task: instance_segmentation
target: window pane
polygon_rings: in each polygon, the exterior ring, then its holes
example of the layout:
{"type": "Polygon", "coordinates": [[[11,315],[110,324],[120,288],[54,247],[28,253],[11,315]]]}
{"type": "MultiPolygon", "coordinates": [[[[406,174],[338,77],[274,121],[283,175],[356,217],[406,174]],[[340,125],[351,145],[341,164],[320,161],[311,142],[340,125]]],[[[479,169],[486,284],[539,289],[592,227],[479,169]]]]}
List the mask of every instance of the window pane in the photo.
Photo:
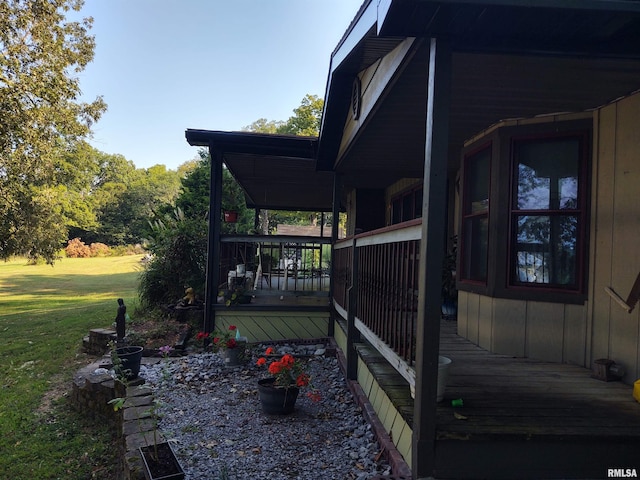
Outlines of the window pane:
{"type": "Polygon", "coordinates": [[[521,210],[530,210],[543,209],[547,210],[576,209],[578,197],[578,172],[580,155],[580,140],[576,138],[558,140],[517,142],[515,149],[517,165],[517,208],[521,210]]]}
{"type": "Polygon", "coordinates": [[[393,201],[392,206],[392,216],[391,223],[394,224],[400,223],[402,220],[402,204],[401,199],[397,199],[393,201]]]}
{"type": "Polygon", "coordinates": [[[465,181],[467,182],[466,213],[474,213],[488,210],[489,196],[489,187],[490,161],[491,149],[485,149],[466,159],[466,168],[465,181]]]}
{"type": "Polygon", "coordinates": [[[413,193],[404,196],[402,200],[402,221],[406,221],[414,219],[413,212],[413,203],[414,205],[413,193]]]}
{"type": "Polygon", "coordinates": [[[465,275],[465,279],[480,281],[486,281],[487,277],[487,262],[488,240],[488,218],[485,216],[467,218],[464,223],[465,238],[464,239],[464,264],[466,268],[465,275]]]}
{"type": "Polygon", "coordinates": [[[576,284],[576,265],[577,231],[578,223],[577,216],[537,216],[527,215],[517,217],[517,235],[515,273],[517,282],[572,286],[576,284]]]}
{"type": "Polygon", "coordinates": [[[415,192],[414,200],[414,204],[415,218],[419,218],[422,217],[423,192],[422,188],[421,188],[415,192]]]}

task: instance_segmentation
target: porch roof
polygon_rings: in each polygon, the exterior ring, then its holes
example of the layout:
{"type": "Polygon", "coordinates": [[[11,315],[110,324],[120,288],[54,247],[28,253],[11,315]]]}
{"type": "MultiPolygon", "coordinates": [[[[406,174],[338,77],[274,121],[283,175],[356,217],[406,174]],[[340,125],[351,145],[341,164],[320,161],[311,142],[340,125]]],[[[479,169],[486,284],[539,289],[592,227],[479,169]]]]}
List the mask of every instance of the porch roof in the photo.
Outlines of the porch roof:
{"type": "Polygon", "coordinates": [[[318,211],[332,211],[333,176],[332,172],[316,172],[317,137],[306,137],[245,132],[238,132],[186,129],[185,136],[190,145],[207,147],[220,151],[226,166],[244,190],[247,206],[253,208],[318,211]]]}
{"type": "Polygon", "coordinates": [[[580,112],[601,106],[640,88],[640,2],[624,0],[586,0],[578,2],[566,0],[496,0],[486,1],[472,0],[442,1],[420,0],[389,0],[385,2],[365,2],[332,56],[326,92],[321,134],[318,149],[318,166],[322,169],[336,169],[345,175],[345,182],[364,187],[382,187],[404,176],[421,177],[424,160],[425,114],[428,50],[418,42],[400,69],[388,83],[369,118],[360,118],[360,130],[349,148],[338,158],[345,120],[351,106],[352,85],[355,75],[388,53],[407,37],[448,39],[451,43],[453,54],[451,103],[449,124],[450,168],[456,169],[464,141],[503,119],[529,117],[557,112],[580,112]],[[357,175],[366,167],[367,175],[357,175]]]}

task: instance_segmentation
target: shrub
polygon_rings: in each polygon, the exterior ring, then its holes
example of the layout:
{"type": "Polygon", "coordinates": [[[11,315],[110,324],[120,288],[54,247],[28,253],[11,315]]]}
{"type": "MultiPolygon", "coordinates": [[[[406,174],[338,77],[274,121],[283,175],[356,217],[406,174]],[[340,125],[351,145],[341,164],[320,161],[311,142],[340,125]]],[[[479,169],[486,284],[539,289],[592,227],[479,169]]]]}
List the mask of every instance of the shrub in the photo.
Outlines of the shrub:
{"type": "Polygon", "coordinates": [[[80,238],[75,238],[68,241],[68,245],[65,249],[66,256],[70,258],[86,258],[91,256],[91,249],[82,242],[80,238]]]}
{"type": "Polygon", "coordinates": [[[110,247],[103,243],[92,243],[90,246],[91,256],[94,257],[108,256],[110,253],[110,247]]]}
{"type": "Polygon", "coordinates": [[[153,257],[146,265],[140,279],[139,292],[142,308],[156,308],[162,305],[174,303],[183,297],[186,287],[192,287],[199,297],[204,292],[207,249],[207,222],[203,219],[190,219],[183,216],[177,216],[175,220],[165,219],[161,226],[155,229],[154,238],[150,246],[153,257]]]}

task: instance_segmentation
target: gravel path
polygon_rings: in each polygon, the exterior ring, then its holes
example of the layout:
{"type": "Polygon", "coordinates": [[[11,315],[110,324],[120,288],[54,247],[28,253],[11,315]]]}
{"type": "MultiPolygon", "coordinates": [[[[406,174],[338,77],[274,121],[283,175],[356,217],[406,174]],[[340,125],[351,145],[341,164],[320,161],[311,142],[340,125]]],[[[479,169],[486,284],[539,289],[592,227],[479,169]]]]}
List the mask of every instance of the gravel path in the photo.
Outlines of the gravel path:
{"type": "Polygon", "coordinates": [[[282,416],[263,414],[257,392],[257,380],[268,376],[265,367],[256,367],[257,352],[264,352],[265,344],[253,352],[241,367],[226,367],[221,355],[213,353],[192,354],[186,357],[164,360],[155,366],[143,367],[140,374],[153,389],[159,402],[160,428],[167,438],[173,441],[188,480],[205,479],[236,479],[303,480],[334,479],[365,480],[377,475],[390,475],[390,467],[379,455],[380,450],[369,425],[364,419],[349,390],[334,358],[312,354],[325,346],[288,345],[276,347],[279,354],[290,351],[302,358],[308,358],[307,371],[311,374],[313,384],[321,392],[322,400],[313,403],[301,390],[294,413],[282,416]]]}

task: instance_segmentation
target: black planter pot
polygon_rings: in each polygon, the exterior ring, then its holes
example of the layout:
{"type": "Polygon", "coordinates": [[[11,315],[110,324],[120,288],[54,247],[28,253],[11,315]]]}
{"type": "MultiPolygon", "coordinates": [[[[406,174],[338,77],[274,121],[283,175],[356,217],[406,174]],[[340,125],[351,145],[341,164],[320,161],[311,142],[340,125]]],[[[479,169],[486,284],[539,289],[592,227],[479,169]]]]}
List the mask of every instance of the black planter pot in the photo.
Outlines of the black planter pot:
{"type": "Polygon", "coordinates": [[[185,473],[178,460],[171,446],[168,442],[163,442],[155,445],[151,445],[139,448],[140,454],[142,458],[144,466],[144,472],[146,480],[180,480],[185,478],[185,473]]]}
{"type": "Polygon", "coordinates": [[[266,378],[258,381],[258,389],[261,405],[264,413],[282,415],[292,413],[299,393],[299,388],[294,386],[286,388],[274,386],[275,378],[266,378]]]}
{"type": "Polygon", "coordinates": [[[129,380],[135,379],[139,374],[143,350],[143,346],[129,346],[125,347],[116,348],[116,353],[122,363],[117,369],[119,374],[126,374],[126,378],[129,380]]]}

